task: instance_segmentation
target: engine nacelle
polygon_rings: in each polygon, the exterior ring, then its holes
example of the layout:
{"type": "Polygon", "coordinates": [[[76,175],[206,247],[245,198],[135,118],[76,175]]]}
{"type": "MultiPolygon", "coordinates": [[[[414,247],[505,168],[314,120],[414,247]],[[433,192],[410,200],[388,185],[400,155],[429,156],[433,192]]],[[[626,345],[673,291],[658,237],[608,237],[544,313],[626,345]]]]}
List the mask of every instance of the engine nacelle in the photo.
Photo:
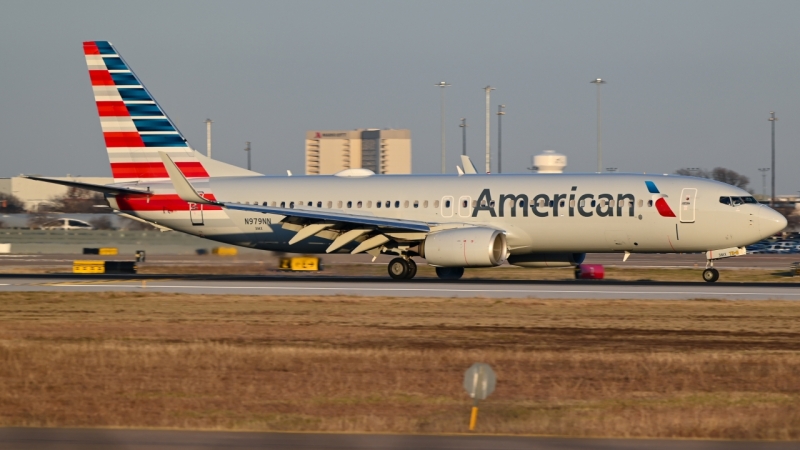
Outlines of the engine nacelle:
{"type": "Polygon", "coordinates": [[[518,255],[513,255],[508,258],[509,264],[522,267],[573,267],[581,264],[586,257],[586,253],[551,253],[537,253],[518,255]]]}
{"type": "Polygon", "coordinates": [[[502,264],[508,255],[508,248],[505,233],[494,229],[478,227],[470,227],[468,228],[449,229],[430,234],[420,246],[420,255],[425,258],[430,265],[441,267],[483,267],[496,266],[502,264]]]}

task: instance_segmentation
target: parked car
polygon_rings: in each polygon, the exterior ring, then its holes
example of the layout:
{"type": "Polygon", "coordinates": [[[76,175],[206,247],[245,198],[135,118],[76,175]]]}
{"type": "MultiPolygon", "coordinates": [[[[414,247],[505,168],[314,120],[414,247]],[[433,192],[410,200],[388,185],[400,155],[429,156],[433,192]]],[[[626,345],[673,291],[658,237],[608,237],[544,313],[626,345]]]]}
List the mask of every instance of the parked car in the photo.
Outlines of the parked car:
{"type": "Polygon", "coordinates": [[[81,220],[66,218],[61,218],[50,222],[48,222],[40,227],[44,230],[92,230],[95,228],[90,224],[81,220]]]}

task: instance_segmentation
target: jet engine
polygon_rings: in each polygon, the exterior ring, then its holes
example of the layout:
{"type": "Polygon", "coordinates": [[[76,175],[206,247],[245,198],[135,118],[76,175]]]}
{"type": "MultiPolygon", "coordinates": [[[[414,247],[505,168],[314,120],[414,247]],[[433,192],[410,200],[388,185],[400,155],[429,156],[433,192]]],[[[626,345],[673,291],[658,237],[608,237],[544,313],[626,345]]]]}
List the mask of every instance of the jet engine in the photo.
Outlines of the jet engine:
{"type": "Polygon", "coordinates": [[[483,267],[496,266],[502,264],[508,255],[508,248],[505,233],[494,229],[478,227],[469,227],[439,231],[428,235],[419,248],[420,255],[425,258],[430,265],[441,267],[483,267]]]}
{"type": "Polygon", "coordinates": [[[586,253],[530,253],[532,254],[513,255],[508,258],[509,264],[522,267],[567,267],[580,265],[586,257],[586,253]]]}

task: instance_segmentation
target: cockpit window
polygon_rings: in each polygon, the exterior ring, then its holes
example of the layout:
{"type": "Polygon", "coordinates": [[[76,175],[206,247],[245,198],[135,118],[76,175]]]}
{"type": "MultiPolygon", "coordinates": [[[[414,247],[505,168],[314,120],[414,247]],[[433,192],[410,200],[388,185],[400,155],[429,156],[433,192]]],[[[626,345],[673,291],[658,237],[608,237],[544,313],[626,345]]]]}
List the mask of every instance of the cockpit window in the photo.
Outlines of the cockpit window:
{"type": "Polygon", "coordinates": [[[719,198],[719,202],[726,205],[730,205],[731,204],[731,200],[730,197],[728,197],[724,196],[726,197],[721,197],[719,198]]]}
{"type": "Polygon", "coordinates": [[[758,204],[758,202],[754,197],[750,196],[746,197],[742,197],[744,203],[751,204],[758,204]]]}
{"type": "Polygon", "coordinates": [[[744,203],[741,197],[731,197],[731,202],[732,206],[738,206],[744,203]]]}

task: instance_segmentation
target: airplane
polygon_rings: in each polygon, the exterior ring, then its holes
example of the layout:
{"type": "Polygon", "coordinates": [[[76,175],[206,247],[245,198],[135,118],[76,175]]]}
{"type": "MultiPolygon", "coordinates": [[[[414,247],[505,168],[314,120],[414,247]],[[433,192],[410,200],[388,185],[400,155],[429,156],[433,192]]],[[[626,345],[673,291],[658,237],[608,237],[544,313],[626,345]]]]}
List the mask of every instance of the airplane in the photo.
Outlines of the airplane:
{"type": "Polygon", "coordinates": [[[720,277],[713,260],[745,254],[744,247],[783,230],[788,223],[781,214],[757,202],[747,191],[713,180],[672,175],[604,173],[545,174],[478,174],[469,159],[462,159],[465,168],[454,175],[377,175],[366,169],[347,169],[330,176],[267,176],[208,158],[194,150],[112,44],[106,41],[87,41],[83,47],[114,181],[111,185],[101,185],[28,176],[32,179],[101,192],[114,212],[169,229],[228,244],[263,250],[313,254],[344,253],[396,256],[387,265],[391,279],[411,280],[418,270],[412,257],[423,257],[441,279],[461,279],[465,268],[498,266],[506,263],[522,267],[567,267],[581,264],[587,253],[620,253],[626,260],[631,253],[673,253],[706,252],[707,263],[702,277],[712,283],[720,277]]]}

